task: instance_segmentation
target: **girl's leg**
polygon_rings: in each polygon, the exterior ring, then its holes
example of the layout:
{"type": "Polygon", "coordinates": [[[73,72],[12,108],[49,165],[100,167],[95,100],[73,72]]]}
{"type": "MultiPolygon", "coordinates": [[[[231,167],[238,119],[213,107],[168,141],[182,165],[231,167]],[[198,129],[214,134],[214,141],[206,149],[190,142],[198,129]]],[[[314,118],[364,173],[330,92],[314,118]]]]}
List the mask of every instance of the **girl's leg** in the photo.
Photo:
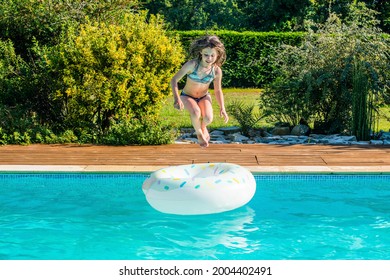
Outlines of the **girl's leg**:
{"type": "Polygon", "coordinates": [[[208,147],[208,141],[205,137],[203,133],[202,126],[202,112],[197,102],[193,99],[189,97],[184,96],[180,96],[185,108],[190,114],[191,121],[197,135],[198,141],[201,147],[208,147]]]}
{"type": "Polygon", "coordinates": [[[202,119],[201,124],[201,128],[204,136],[207,141],[207,143],[210,139],[210,136],[207,127],[213,120],[213,114],[212,101],[210,95],[207,95],[206,97],[199,101],[198,105],[201,111],[202,119]]]}

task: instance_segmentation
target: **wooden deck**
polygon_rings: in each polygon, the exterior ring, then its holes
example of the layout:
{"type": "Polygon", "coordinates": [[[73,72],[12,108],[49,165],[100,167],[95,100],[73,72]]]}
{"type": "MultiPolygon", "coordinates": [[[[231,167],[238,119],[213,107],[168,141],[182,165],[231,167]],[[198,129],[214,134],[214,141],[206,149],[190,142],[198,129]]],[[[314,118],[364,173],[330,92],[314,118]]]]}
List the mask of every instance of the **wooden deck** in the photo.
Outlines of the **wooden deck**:
{"type": "Polygon", "coordinates": [[[0,171],[19,170],[60,170],[103,171],[152,171],[163,166],[211,162],[229,162],[248,167],[251,171],[266,172],[322,171],[341,172],[390,172],[390,146],[340,146],[318,145],[277,145],[221,144],[211,145],[207,148],[202,148],[194,144],[173,144],[160,146],[107,146],[85,145],[40,145],[18,146],[14,145],[0,146],[0,171]]]}

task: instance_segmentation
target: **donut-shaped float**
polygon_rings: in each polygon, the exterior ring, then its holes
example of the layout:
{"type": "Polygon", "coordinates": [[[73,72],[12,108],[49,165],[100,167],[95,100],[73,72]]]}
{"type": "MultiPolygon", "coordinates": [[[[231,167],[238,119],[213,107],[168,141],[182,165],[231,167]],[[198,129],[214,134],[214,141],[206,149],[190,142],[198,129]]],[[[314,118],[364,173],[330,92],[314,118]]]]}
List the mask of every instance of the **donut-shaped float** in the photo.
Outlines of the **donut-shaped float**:
{"type": "Polygon", "coordinates": [[[252,199],[256,190],[256,183],[254,177],[249,170],[238,165],[227,163],[207,163],[205,164],[199,164],[172,166],[154,171],[144,182],[142,188],[148,202],[154,209],[164,213],[184,215],[190,215],[218,213],[235,209],[244,205],[252,199]]]}

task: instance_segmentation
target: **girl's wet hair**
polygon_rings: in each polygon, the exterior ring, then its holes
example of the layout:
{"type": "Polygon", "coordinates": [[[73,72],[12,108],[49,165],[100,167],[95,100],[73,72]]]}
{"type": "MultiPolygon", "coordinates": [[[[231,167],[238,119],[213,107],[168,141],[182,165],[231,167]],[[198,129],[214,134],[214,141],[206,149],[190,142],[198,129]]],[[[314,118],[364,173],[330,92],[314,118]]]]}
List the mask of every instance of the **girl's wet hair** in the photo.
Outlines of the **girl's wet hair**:
{"type": "Polygon", "coordinates": [[[199,60],[203,59],[202,58],[201,51],[205,48],[210,47],[208,48],[216,49],[217,53],[217,58],[215,64],[219,66],[222,66],[226,59],[226,55],[225,48],[223,44],[217,36],[213,35],[208,35],[206,36],[205,36],[195,40],[191,45],[190,50],[190,55],[192,58],[196,58],[199,60]]]}

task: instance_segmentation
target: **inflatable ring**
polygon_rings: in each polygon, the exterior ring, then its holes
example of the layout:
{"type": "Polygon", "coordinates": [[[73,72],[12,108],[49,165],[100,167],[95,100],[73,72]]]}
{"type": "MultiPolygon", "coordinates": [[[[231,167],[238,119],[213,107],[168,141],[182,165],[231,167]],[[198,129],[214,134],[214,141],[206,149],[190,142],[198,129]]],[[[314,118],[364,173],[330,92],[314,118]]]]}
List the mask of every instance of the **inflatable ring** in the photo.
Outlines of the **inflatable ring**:
{"type": "Polygon", "coordinates": [[[235,209],[244,205],[251,200],[254,195],[256,188],[256,183],[254,177],[249,170],[238,165],[227,163],[209,163],[205,164],[199,164],[172,166],[155,171],[144,181],[142,188],[148,202],[154,209],[164,213],[184,215],[209,214],[218,213],[235,209]]]}

